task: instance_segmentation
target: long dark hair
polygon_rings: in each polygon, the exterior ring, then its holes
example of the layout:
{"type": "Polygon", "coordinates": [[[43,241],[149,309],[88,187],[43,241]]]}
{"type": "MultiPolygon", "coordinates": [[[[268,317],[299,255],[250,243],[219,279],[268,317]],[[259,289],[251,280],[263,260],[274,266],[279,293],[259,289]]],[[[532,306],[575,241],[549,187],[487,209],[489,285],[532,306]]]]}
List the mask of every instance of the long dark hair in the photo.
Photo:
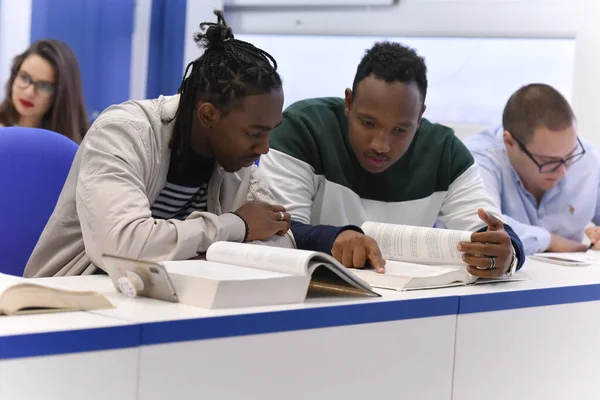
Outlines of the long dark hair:
{"type": "Polygon", "coordinates": [[[234,38],[232,31],[225,21],[222,11],[216,10],[214,12],[217,17],[217,23],[205,22],[200,24],[200,33],[195,34],[194,41],[205,50],[203,55],[189,64],[186,68],[182,82],[178,92],[180,96],[180,102],[176,113],[172,146],[178,155],[185,159],[189,153],[192,125],[198,101],[210,102],[224,115],[240,104],[241,100],[247,96],[265,94],[282,87],[282,81],[277,71],[277,63],[271,55],[249,43],[234,38]]]}
{"type": "Polygon", "coordinates": [[[89,126],[83,96],[79,66],[75,55],[69,46],[64,42],[55,40],[39,40],[34,43],[23,53],[15,57],[12,64],[10,77],[6,85],[6,97],[0,105],[0,123],[7,126],[11,126],[17,124],[19,120],[19,115],[12,101],[12,87],[23,62],[29,56],[35,54],[49,62],[54,67],[56,78],[56,89],[51,107],[43,118],[43,127],[62,134],[70,138],[75,142],[80,143],[89,126]]]}

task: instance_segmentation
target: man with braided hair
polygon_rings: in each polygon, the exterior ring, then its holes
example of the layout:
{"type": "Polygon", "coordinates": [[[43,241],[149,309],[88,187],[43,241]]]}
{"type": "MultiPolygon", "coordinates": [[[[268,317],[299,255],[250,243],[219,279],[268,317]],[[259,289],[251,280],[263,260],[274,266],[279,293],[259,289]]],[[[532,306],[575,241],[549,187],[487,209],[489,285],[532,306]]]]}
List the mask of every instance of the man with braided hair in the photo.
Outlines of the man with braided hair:
{"type": "Polygon", "coordinates": [[[282,84],[274,57],[249,43],[235,39],[221,12],[216,11],[217,23],[203,23],[194,40],[205,49],[203,55],[188,65],[178,95],[143,101],[130,101],[110,107],[97,118],[80,146],[56,207],[25,268],[25,277],[76,275],[100,273],[103,268],[101,255],[105,253],[149,260],[175,260],[192,258],[204,252],[215,241],[263,241],[273,245],[294,247],[294,239],[289,231],[290,217],[283,207],[276,205],[253,163],[269,149],[269,131],[281,123],[283,102],[282,84]]]}

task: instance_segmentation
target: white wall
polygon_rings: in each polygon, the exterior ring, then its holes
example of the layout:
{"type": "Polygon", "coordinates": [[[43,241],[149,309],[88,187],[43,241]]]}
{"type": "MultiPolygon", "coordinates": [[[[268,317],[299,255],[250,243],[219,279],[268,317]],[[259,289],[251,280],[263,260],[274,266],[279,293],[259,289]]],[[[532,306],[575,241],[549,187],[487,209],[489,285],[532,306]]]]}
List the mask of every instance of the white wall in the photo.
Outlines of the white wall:
{"type": "Polygon", "coordinates": [[[560,39],[506,39],[369,37],[285,35],[262,35],[246,34],[236,36],[260,47],[275,57],[284,82],[285,106],[305,98],[327,96],[343,96],[344,88],[351,87],[357,66],[365,51],[378,41],[386,39],[401,42],[416,49],[418,53],[426,58],[429,84],[426,117],[438,122],[467,124],[486,126],[500,123],[502,110],[509,96],[522,85],[533,82],[547,83],[557,88],[567,98],[571,98],[575,45],[574,40],[560,39]]]}
{"type": "MultiPolygon", "coordinates": [[[[569,90],[561,89],[572,102],[579,122],[579,133],[600,147],[600,56],[598,50],[600,43],[600,2],[596,0],[400,0],[396,6],[340,8],[333,7],[316,10],[282,7],[271,9],[256,7],[228,7],[227,12],[228,19],[236,31],[248,34],[270,34],[350,36],[357,35],[420,37],[553,38],[576,39],[575,58],[558,61],[562,67],[557,69],[551,62],[545,65],[525,62],[530,54],[524,53],[514,56],[509,52],[503,54],[504,62],[512,65],[511,71],[519,74],[513,78],[534,81],[544,81],[548,68],[553,70],[552,74],[560,74],[560,81],[571,80],[572,86],[569,90]],[[561,71],[567,62],[572,62],[571,71],[561,71]]],[[[468,75],[463,83],[478,95],[479,87],[472,84],[468,75]]],[[[506,97],[506,91],[501,88],[496,98],[506,97]]],[[[479,73],[485,74],[491,62],[479,73]]],[[[330,45],[330,52],[337,54],[336,49],[330,45]]],[[[479,103],[472,101],[472,107],[480,107],[479,103]]],[[[559,52],[566,51],[570,53],[561,45],[559,52]]],[[[446,62],[453,63],[452,57],[446,62]]],[[[487,82],[493,86],[496,82],[487,82]]]]}
{"type": "Polygon", "coordinates": [[[600,1],[594,0],[589,0],[584,11],[585,16],[578,35],[576,45],[573,91],[573,102],[578,121],[579,131],[581,135],[594,141],[597,147],[600,147],[600,30],[600,1]]]}
{"type": "Polygon", "coordinates": [[[149,48],[150,38],[151,22],[152,0],[136,0],[134,12],[134,25],[132,43],[130,75],[130,93],[131,99],[137,100],[146,99],[146,94],[149,48]]]}
{"type": "Polygon", "coordinates": [[[216,17],[213,13],[213,10],[217,9],[222,10],[224,6],[224,0],[187,0],[185,36],[184,56],[183,71],[188,63],[194,60],[200,56],[202,52],[193,40],[194,34],[200,30],[199,26],[200,22],[207,21],[216,21],[216,17]]]}
{"type": "Polygon", "coordinates": [[[4,85],[10,75],[10,68],[14,57],[27,49],[30,43],[31,13],[31,0],[0,0],[0,101],[4,98],[5,92],[4,85]]]}
{"type": "MultiPolygon", "coordinates": [[[[598,0],[401,0],[394,6],[350,7],[334,7],[314,9],[307,7],[278,8],[268,7],[261,8],[233,7],[228,8],[229,19],[239,33],[303,34],[425,36],[512,37],[574,37],[578,31],[580,22],[579,4],[585,6],[598,0]]],[[[322,0],[323,4],[331,4],[326,0],[322,0]]]]}

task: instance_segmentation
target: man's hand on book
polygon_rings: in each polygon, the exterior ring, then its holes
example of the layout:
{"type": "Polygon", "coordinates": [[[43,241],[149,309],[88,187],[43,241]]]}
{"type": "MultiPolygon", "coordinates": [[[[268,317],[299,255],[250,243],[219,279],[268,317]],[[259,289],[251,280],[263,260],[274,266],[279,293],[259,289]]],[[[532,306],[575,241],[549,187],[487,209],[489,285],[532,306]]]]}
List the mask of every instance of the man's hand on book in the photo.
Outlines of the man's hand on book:
{"type": "Polygon", "coordinates": [[[375,240],[361,233],[351,230],[345,230],[338,235],[334,243],[332,250],[332,256],[346,267],[351,268],[363,268],[368,263],[374,268],[377,273],[385,273],[385,261],[382,256],[379,248],[375,240]]]}
{"type": "Polygon", "coordinates": [[[494,216],[489,214],[482,209],[478,209],[478,216],[489,226],[486,232],[476,232],[471,235],[471,242],[461,242],[458,246],[458,250],[464,253],[463,260],[469,264],[467,268],[468,272],[473,275],[482,278],[495,278],[504,275],[510,268],[513,255],[511,238],[505,230],[503,222],[494,216]]]}
{"type": "Polygon", "coordinates": [[[291,217],[284,207],[279,205],[272,205],[260,202],[250,202],[245,204],[236,211],[236,214],[242,218],[246,222],[248,229],[247,241],[264,240],[276,234],[281,236],[285,235],[290,228],[291,217]]]}

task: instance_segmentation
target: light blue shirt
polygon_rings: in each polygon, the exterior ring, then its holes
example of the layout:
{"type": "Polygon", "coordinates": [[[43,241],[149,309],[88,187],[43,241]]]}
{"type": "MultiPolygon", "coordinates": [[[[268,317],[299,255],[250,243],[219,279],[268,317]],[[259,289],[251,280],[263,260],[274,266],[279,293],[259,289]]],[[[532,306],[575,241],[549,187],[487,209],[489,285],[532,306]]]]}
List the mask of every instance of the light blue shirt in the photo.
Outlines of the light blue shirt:
{"type": "Polygon", "coordinates": [[[525,189],[518,175],[509,160],[502,137],[503,129],[499,127],[495,132],[483,131],[468,138],[465,143],[479,165],[481,174],[487,190],[502,212],[506,221],[520,237],[527,255],[545,251],[549,246],[552,233],[573,240],[581,242],[584,236],[584,230],[589,221],[600,224],[600,154],[590,143],[581,139],[586,152],[582,159],[571,166],[564,177],[550,190],[544,193],[538,206],[535,197],[525,189]]]}

